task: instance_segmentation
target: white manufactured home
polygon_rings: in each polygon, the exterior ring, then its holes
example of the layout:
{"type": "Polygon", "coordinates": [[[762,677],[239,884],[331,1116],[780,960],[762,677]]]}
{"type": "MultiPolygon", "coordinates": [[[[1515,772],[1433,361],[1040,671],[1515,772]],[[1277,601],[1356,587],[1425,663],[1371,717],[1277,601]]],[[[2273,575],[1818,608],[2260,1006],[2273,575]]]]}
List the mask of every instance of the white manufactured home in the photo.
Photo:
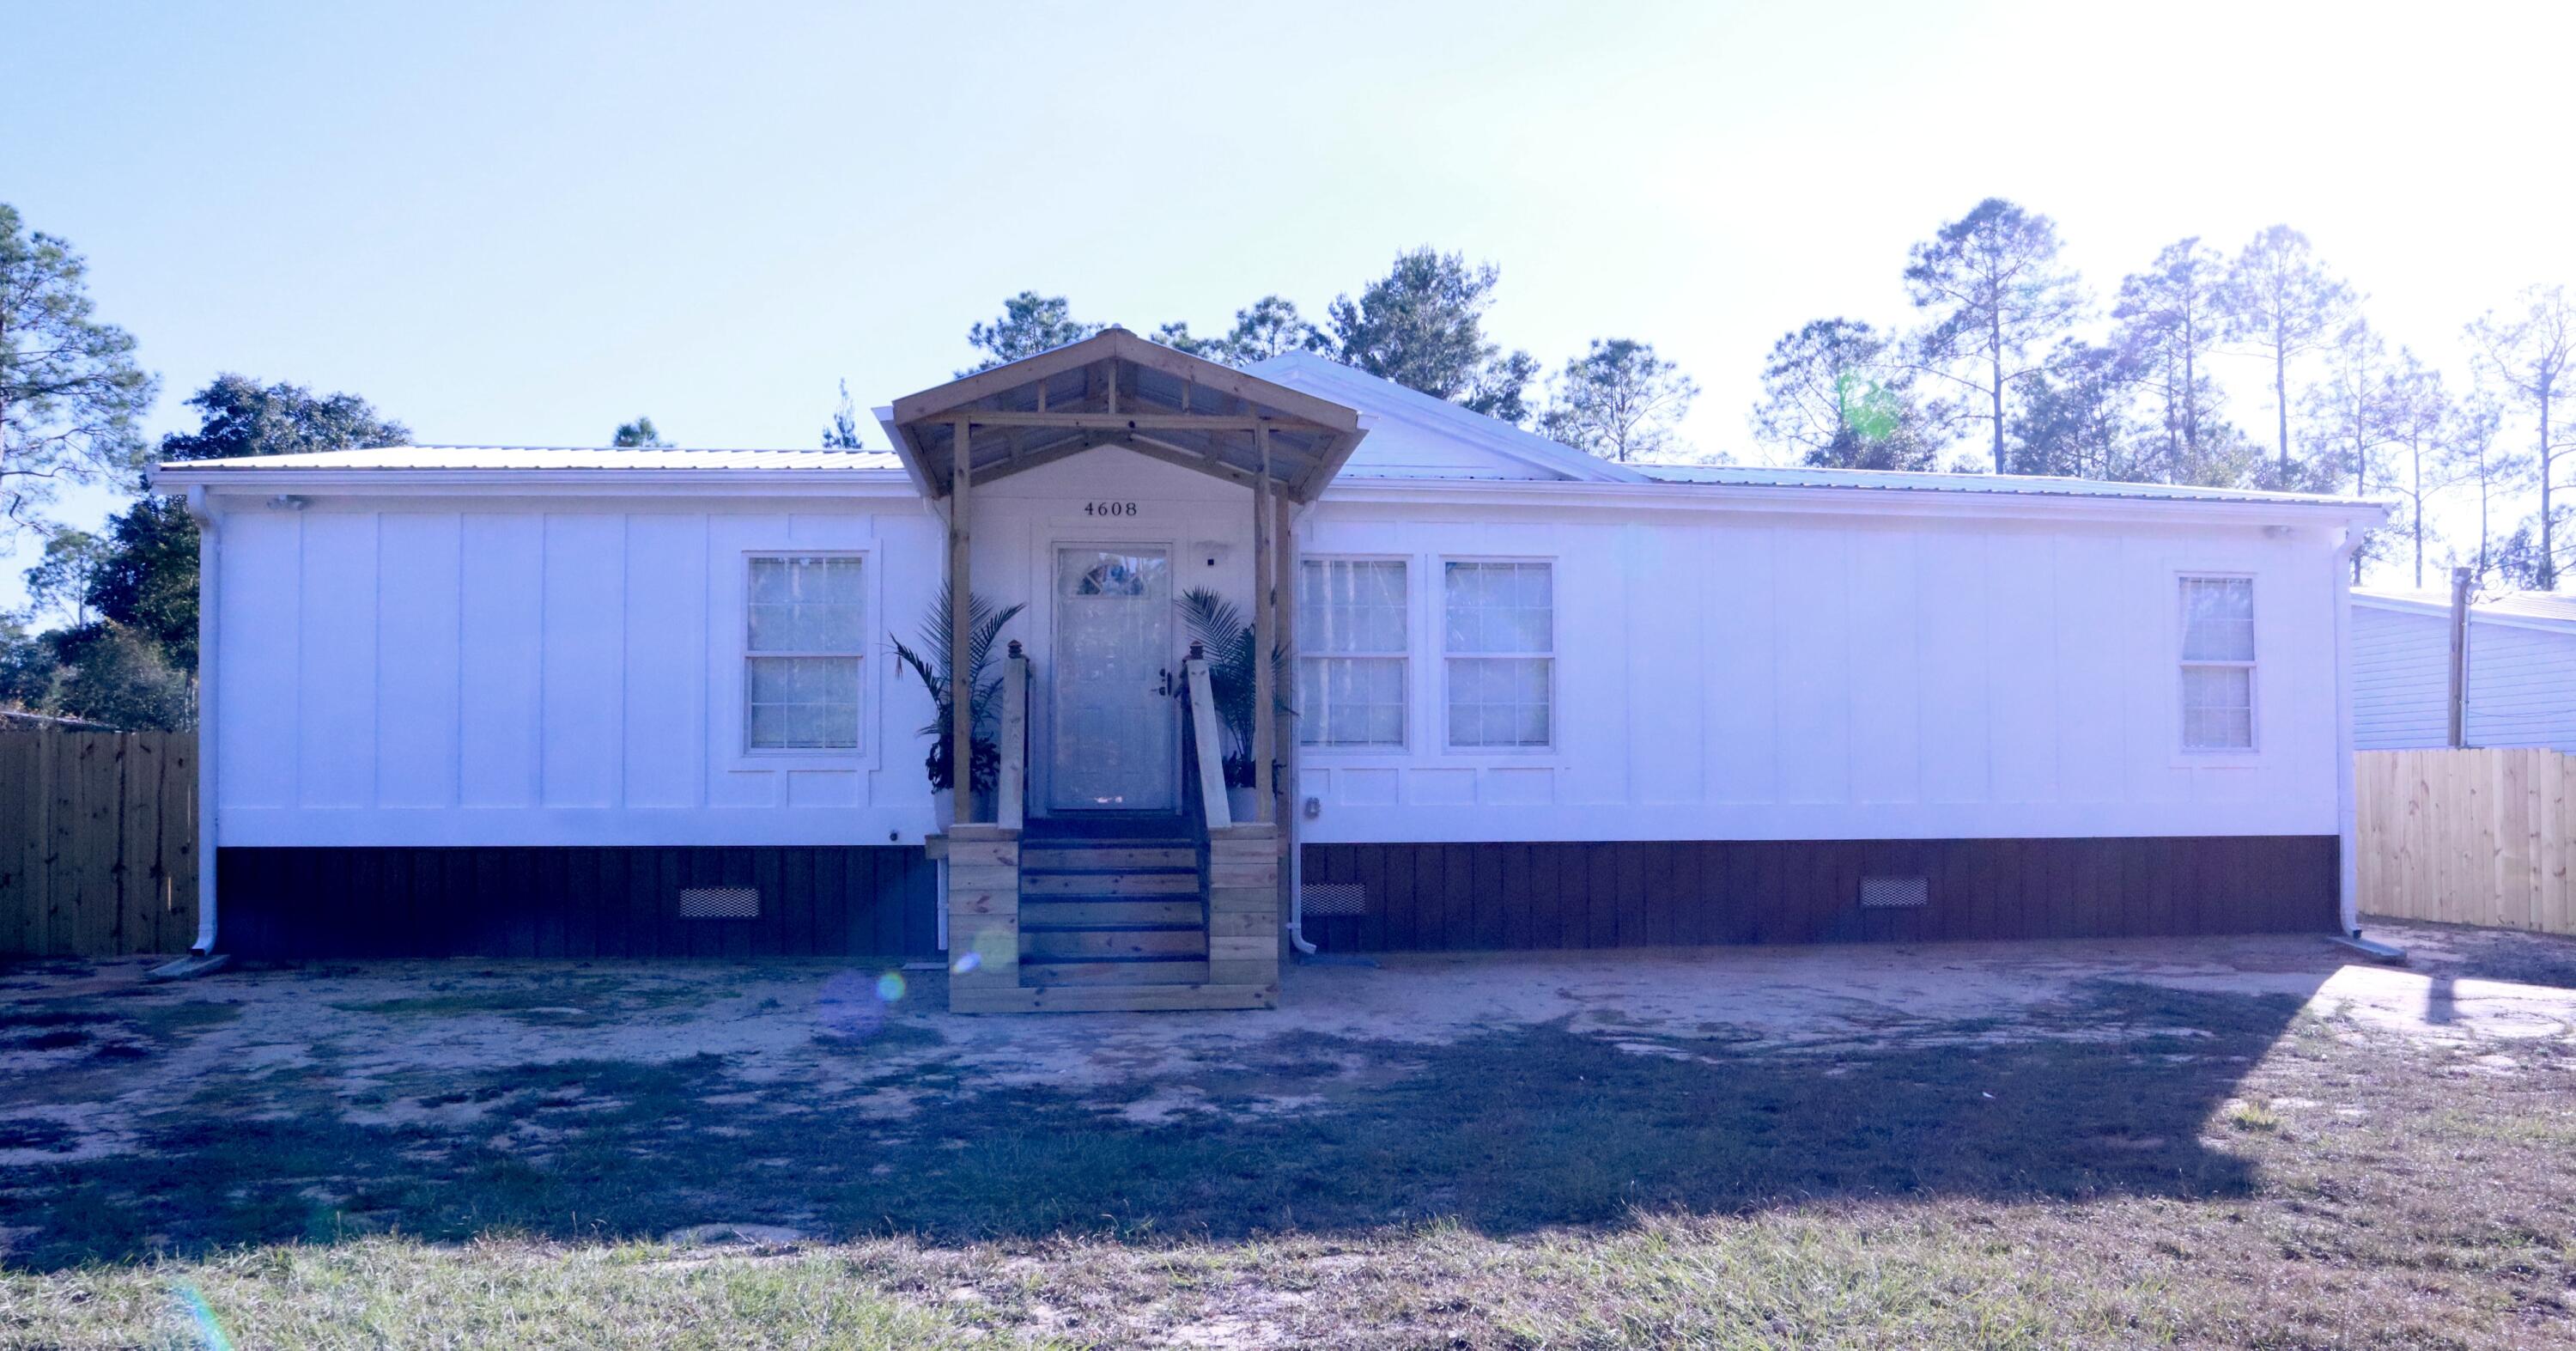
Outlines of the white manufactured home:
{"type": "MultiPolygon", "coordinates": [[[[2543,747],[2576,754],[2576,596],[2524,592],[2491,596],[2469,604],[2462,628],[2462,744],[2473,747],[2543,747]]],[[[2354,602],[2355,741],[2361,751],[2430,748],[2450,745],[2451,621],[2449,598],[2441,593],[2356,588],[2354,602]]]]}
{"type": "Polygon", "coordinates": [[[1292,354],[1237,371],[1112,331],[879,409],[892,452],[404,448],[162,466],[203,522],[209,944],[250,953],[573,955],[810,953],[946,959],[961,1009],[1203,1007],[1273,1004],[1282,949],[1374,950],[2348,929],[2352,923],[2348,550],[2381,509],[2349,500],[2072,480],[1612,464],[1319,358],[1292,354]],[[927,688],[894,641],[947,665],[917,634],[949,581],[1012,613],[970,698],[927,688]],[[1224,647],[1192,652],[1189,593],[1225,599],[1249,622],[1230,697],[1224,647]],[[981,786],[948,812],[933,777],[981,786]]]}

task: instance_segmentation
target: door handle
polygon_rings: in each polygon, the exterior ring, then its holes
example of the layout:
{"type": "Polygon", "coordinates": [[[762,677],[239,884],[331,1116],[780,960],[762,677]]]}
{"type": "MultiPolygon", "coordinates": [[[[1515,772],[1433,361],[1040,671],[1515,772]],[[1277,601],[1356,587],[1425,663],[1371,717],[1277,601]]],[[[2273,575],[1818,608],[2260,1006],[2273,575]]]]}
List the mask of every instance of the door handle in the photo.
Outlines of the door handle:
{"type": "Polygon", "coordinates": [[[1159,671],[1160,683],[1154,692],[1160,697],[1170,697],[1176,692],[1171,671],[1167,667],[1159,671]]]}

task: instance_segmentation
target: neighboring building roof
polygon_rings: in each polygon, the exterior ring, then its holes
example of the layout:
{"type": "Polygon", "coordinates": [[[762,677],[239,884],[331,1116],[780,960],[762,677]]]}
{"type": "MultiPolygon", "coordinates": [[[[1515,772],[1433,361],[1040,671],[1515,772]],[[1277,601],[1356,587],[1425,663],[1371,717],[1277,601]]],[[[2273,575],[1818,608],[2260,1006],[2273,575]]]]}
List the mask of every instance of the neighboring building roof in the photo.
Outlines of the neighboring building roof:
{"type": "MultiPolygon", "coordinates": [[[[2473,598],[2470,606],[2472,618],[2479,621],[2517,623],[2532,627],[2546,627],[2576,632],[2576,594],[2520,591],[2473,598]]],[[[2385,588],[2354,588],[2354,603],[2383,609],[2447,615],[2450,604],[2448,592],[2385,588]]]]}
{"type": "MultiPolygon", "coordinates": [[[[2520,592],[2472,602],[2470,614],[2463,734],[2468,745],[2480,747],[2544,746],[2576,753],[2576,595],[2520,592]]],[[[2352,594],[2353,721],[2356,747],[2366,750],[2442,747],[2449,742],[2450,646],[2448,599],[2445,593],[2397,588],[2356,588],[2352,594]]]]}
{"type": "Polygon", "coordinates": [[[892,452],[836,449],[724,449],[541,447],[489,447],[413,445],[355,450],[170,462],[162,466],[165,471],[242,471],[378,469],[397,470],[627,470],[745,469],[900,470],[892,452]]]}
{"type": "Polygon", "coordinates": [[[2377,508],[2377,504],[2361,499],[2298,493],[2163,484],[2099,481],[2047,476],[1825,469],[1803,467],[1637,464],[1635,468],[1654,481],[1677,484],[1856,489],[1895,492],[1933,492],[2045,497],[2052,496],[2193,502],[2241,502],[2332,507],[2342,511],[2377,508]]]}
{"type": "Polygon", "coordinates": [[[1249,374],[1353,408],[1367,418],[1368,435],[1341,470],[1344,478],[1452,478],[1640,483],[1648,480],[1632,468],[1599,459],[1527,430],[1313,353],[1289,352],[1249,365],[1249,374]]]}

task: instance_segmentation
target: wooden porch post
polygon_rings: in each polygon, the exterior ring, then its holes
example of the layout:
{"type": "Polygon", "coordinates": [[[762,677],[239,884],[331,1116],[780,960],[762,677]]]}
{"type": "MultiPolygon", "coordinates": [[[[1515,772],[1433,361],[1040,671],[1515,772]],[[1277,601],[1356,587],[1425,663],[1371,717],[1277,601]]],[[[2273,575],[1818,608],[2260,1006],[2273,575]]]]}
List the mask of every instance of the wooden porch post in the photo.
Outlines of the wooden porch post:
{"type": "Polygon", "coordinates": [[[1273,821],[1273,766],[1276,745],[1271,647],[1275,637],[1275,568],[1270,545],[1272,484],[1268,426],[1256,423],[1254,434],[1259,468],[1254,487],[1253,540],[1255,571],[1255,596],[1251,620],[1255,663],[1254,676],[1254,762],[1257,821],[1273,821]]]}
{"type": "Polygon", "coordinates": [[[1297,589],[1303,577],[1290,498],[1281,493],[1275,501],[1275,525],[1273,530],[1276,622],[1281,655],[1279,663],[1288,685],[1284,697],[1286,716],[1280,720],[1277,734],[1281,742],[1278,830],[1280,857],[1281,924],[1285,925],[1299,876],[1296,866],[1302,801],[1298,765],[1301,737],[1299,728],[1297,636],[1297,589]]]}
{"type": "Polygon", "coordinates": [[[970,495],[972,472],[968,421],[961,417],[954,422],[953,466],[949,520],[949,566],[950,632],[949,679],[952,800],[956,822],[972,822],[972,685],[969,664],[969,645],[972,626],[970,495]]]}

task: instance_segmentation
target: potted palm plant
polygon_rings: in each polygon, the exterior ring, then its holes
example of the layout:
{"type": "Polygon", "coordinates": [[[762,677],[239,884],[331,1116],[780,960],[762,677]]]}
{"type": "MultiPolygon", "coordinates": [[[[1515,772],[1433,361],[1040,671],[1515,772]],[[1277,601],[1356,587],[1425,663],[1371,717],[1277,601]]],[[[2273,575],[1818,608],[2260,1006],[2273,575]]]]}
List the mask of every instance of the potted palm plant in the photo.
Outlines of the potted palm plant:
{"type": "Polygon", "coordinates": [[[1178,600],[1185,627],[1208,661],[1212,700],[1224,737],[1223,764],[1229,810],[1236,820],[1252,820],[1257,813],[1256,778],[1253,756],[1255,712],[1255,637],[1238,606],[1206,588],[1193,588],[1178,600]]]}
{"type": "MultiPolygon", "coordinates": [[[[970,594],[968,602],[968,650],[965,657],[971,717],[969,802],[973,819],[988,819],[999,775],[1000,757],[997,739],[1002,676],[992,670],[995,645],[1003,628],[1025,608],[1021,603],[998,608],[989,598],[970,594]]],[[[954,668],[951,589],[944,587],[919,631],[919,652],[890,635],[896,657],[918,675],[929,691],[935,708],[933,719],[919,730],[932,742],[925,763],[933,793],[934,816],[943,831],[956,820],[952,764],[951,672],[954,668]]]]}

